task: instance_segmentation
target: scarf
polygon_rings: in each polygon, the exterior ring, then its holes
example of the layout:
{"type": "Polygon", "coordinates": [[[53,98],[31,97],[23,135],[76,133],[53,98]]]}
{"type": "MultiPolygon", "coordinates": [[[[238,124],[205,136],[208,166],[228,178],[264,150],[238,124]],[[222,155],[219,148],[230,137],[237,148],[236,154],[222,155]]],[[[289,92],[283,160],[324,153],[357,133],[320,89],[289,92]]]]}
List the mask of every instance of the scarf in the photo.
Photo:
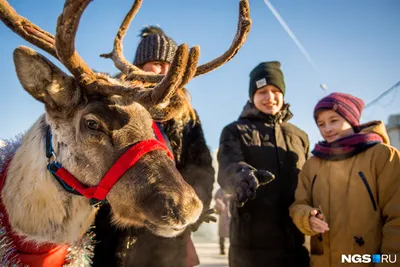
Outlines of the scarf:
{"type": "Polygon", "coordinates": [[[358,154],[375,145],[384,141],[381,136],[375,133],[357,133],[352,135],[339,139],[331,143],[328,143],[324,141],[317,143],[312,153],[315,156],[323,159],[335,161],[343,160],[351,157],[358,154]]]}

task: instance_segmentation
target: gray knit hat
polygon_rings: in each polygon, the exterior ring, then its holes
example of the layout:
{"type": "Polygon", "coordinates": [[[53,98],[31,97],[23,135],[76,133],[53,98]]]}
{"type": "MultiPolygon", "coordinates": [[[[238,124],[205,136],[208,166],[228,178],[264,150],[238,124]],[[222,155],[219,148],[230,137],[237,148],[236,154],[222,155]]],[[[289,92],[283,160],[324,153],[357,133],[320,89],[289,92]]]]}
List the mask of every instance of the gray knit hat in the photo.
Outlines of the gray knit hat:
{"type": "Polygon", "coordinates": [[[137,66],[140,66],[150,61],[162,61],[166,62],[171,63],[177,48],[177,44],[172,39],[168,37],[160,27],[154,26],[148,26],[144,28],[140,32],[141,39],[137,48],[135,58],[133,64],[137,66]]]}

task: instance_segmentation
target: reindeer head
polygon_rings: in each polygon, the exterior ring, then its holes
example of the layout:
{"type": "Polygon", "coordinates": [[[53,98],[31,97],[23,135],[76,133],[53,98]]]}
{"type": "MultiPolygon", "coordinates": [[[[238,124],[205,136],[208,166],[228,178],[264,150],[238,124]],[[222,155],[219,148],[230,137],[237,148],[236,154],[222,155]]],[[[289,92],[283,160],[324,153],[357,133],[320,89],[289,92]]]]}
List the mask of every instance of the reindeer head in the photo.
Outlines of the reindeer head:
{"type": "MultiPolygon", "coordinates": [[[[67,0],[57,23],[56,37],[51,35],[17,14],[5,0],[0,0],[0,18],[7,26],[26,40],[53,55],[70,71],[73,76],[67,75],[43,56],[26,47],[17,48],[14,53],[14,61],[18,77],[24,89],[36,99],[45,104],[47,125],[51,127],[53,138],[52,144],[59,160],[67,170],[86,186],[96,186],[111,167],[130,147],[144,140],[154,139],[152,124],[153,120],[167,120],[183,106],[179,103],[182,96],[176,91],[185,85],[193,77],[207,72],[218,67],[233,57],[245,39],[250,25],[247,0],[241,0],[241,23],[234,44],[223,56],[198,68],[199,48],[195,46],[189,50],[185,44],[179,46],[167,75],[162,76],[145,73],[126,61],[122,55],[122,47],[121,42],[134,15],[139,8],[142,0],[136,0],[120,28],[114,46],[114,51],[105,57],[112,57],[117,67],[128,77],[127,81],[113,79],[103,74],[93,72],[75,50],[74,41],[79,21],[90,0],[67,0]]],[[[172,160],[161,150],[153,150],[139,159],[136,164],[129,168],[107,194],[107,199],[112,208],[115,223],[125,226],[143,226],[162,236],[174,236],[196,221],[201,213],[202,205],[192,188],[185,182],[176,169],[172,160]]]]}

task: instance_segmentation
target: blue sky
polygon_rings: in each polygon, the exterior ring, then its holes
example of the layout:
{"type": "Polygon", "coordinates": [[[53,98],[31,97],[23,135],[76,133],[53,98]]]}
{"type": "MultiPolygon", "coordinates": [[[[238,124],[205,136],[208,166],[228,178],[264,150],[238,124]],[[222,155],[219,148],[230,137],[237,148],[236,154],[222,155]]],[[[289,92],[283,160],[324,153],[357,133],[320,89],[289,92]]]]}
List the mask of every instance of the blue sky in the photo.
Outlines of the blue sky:
{"type": "MultiPolygon", "coordinates": [[[[277,60],[281,62],[286,84],[286,100],[290,105],[295,117],[290,121],[307,132],[313,144],[321,138],[312,117],[312,110],[317,101],[329,92],[338,91],[354,94],[368,103],[400,80],[400,15],[400,0],[310,1],[269,0],[292,30],[317,66],[318,72],[312,66],[285,31],[262,0],[250,0],[253,25],[246,43],[234,59],[219,69],[191,81],[187,87],[191,93],[193,106],[197,109],[203,124],[208,145],[214,149],[218,147],[219,136],[224,126],[237,119],[248,97],[248,74],[254,66],[263,61],[277,60]],[[329,87],[326,93],[318,86],[325,82],[329,87]]],[[[142,7],[132,24],[124,42],[125,54],[129,60],[133,59],[138,40],[137,36],[142,26],[150,24],[158,24],[178,43],[187,42],[190,46],[197,45],[201,47],[200,63],[206,62],[218,56],[228,48],[236,31],[238,0],[206,0],[198,1],[176,0],[172,1],[144,0],[142,7]]],[[[0,23],[0,91],[2,100],[0,106],[0,138],[7,139],[28,129],[44,111],[44,107],[23,90],[16,76],[12,60],[12,51],[21,44],[33,47],[0,23]]],[[[77,35],[77,50],[89,65],[97,70],[112,73],[117,72],[111,61],[98,57],[99,54],[111,51],[114,37],[121,22],[132,2],[127,0],[114,1],[96,0],[89,5],[83,16],[77,35]]],[[[10,4],[22,15],[49,32],[55,33],[56,20],[63,7],[63,0],[46,1],[10,0],[10,4]]],[[[400,112],[398,89],[364,112],[362,120],[366,121],[378,119],[386,122],[389,115],[400,112]]],[[[49,59],[56,63],[55,59],[48,55],[49,59]]]]}

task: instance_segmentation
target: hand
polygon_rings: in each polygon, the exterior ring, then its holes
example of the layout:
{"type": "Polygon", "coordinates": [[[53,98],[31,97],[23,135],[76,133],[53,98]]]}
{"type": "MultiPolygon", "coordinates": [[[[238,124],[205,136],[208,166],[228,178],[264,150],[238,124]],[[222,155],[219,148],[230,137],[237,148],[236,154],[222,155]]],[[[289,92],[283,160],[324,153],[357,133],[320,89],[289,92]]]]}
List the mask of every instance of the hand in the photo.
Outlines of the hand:
{"type": "Polygon", "coordinates": [[[312,231],[319,233],[323,233],[330,230],[328,224],[324,221],[323,220],[324,218],[322,214],[317,210],[312,210],[310,214],[311,215],[309,219],[310,226],[312,231]]]}
{"type": "Polygon", "coordinates": [[[228,208],[222,200],[218,198],[217,200],[216,198],[216,203],[214,208],[217,214],[220,215],[224,210],[228,208]]]}
{"type": "Polygon", "coordinates": [[[217,220],[216,216],[215,218],[215,213],[216,213],[215,209],[209,209],[207,210],[202,212],[202,213],[199,218],[195,223],[191,225],[191,231],[195,232],[196,231],[197,231],[202,222],[207,222],[205,223],[216,222],[217,220]]]}
{"type": "Polygon", "coordinates": [[[238,173],[236,178],[235,185],[235,190],[236,194],[235,198],[236,206],[241,207],[246,203],[248,199],[255,199],[256,195],[256,190],[260,185],[264,185],[272,181],[275,177],[273,174],[265,170],[243,170],[238,173]]]}

